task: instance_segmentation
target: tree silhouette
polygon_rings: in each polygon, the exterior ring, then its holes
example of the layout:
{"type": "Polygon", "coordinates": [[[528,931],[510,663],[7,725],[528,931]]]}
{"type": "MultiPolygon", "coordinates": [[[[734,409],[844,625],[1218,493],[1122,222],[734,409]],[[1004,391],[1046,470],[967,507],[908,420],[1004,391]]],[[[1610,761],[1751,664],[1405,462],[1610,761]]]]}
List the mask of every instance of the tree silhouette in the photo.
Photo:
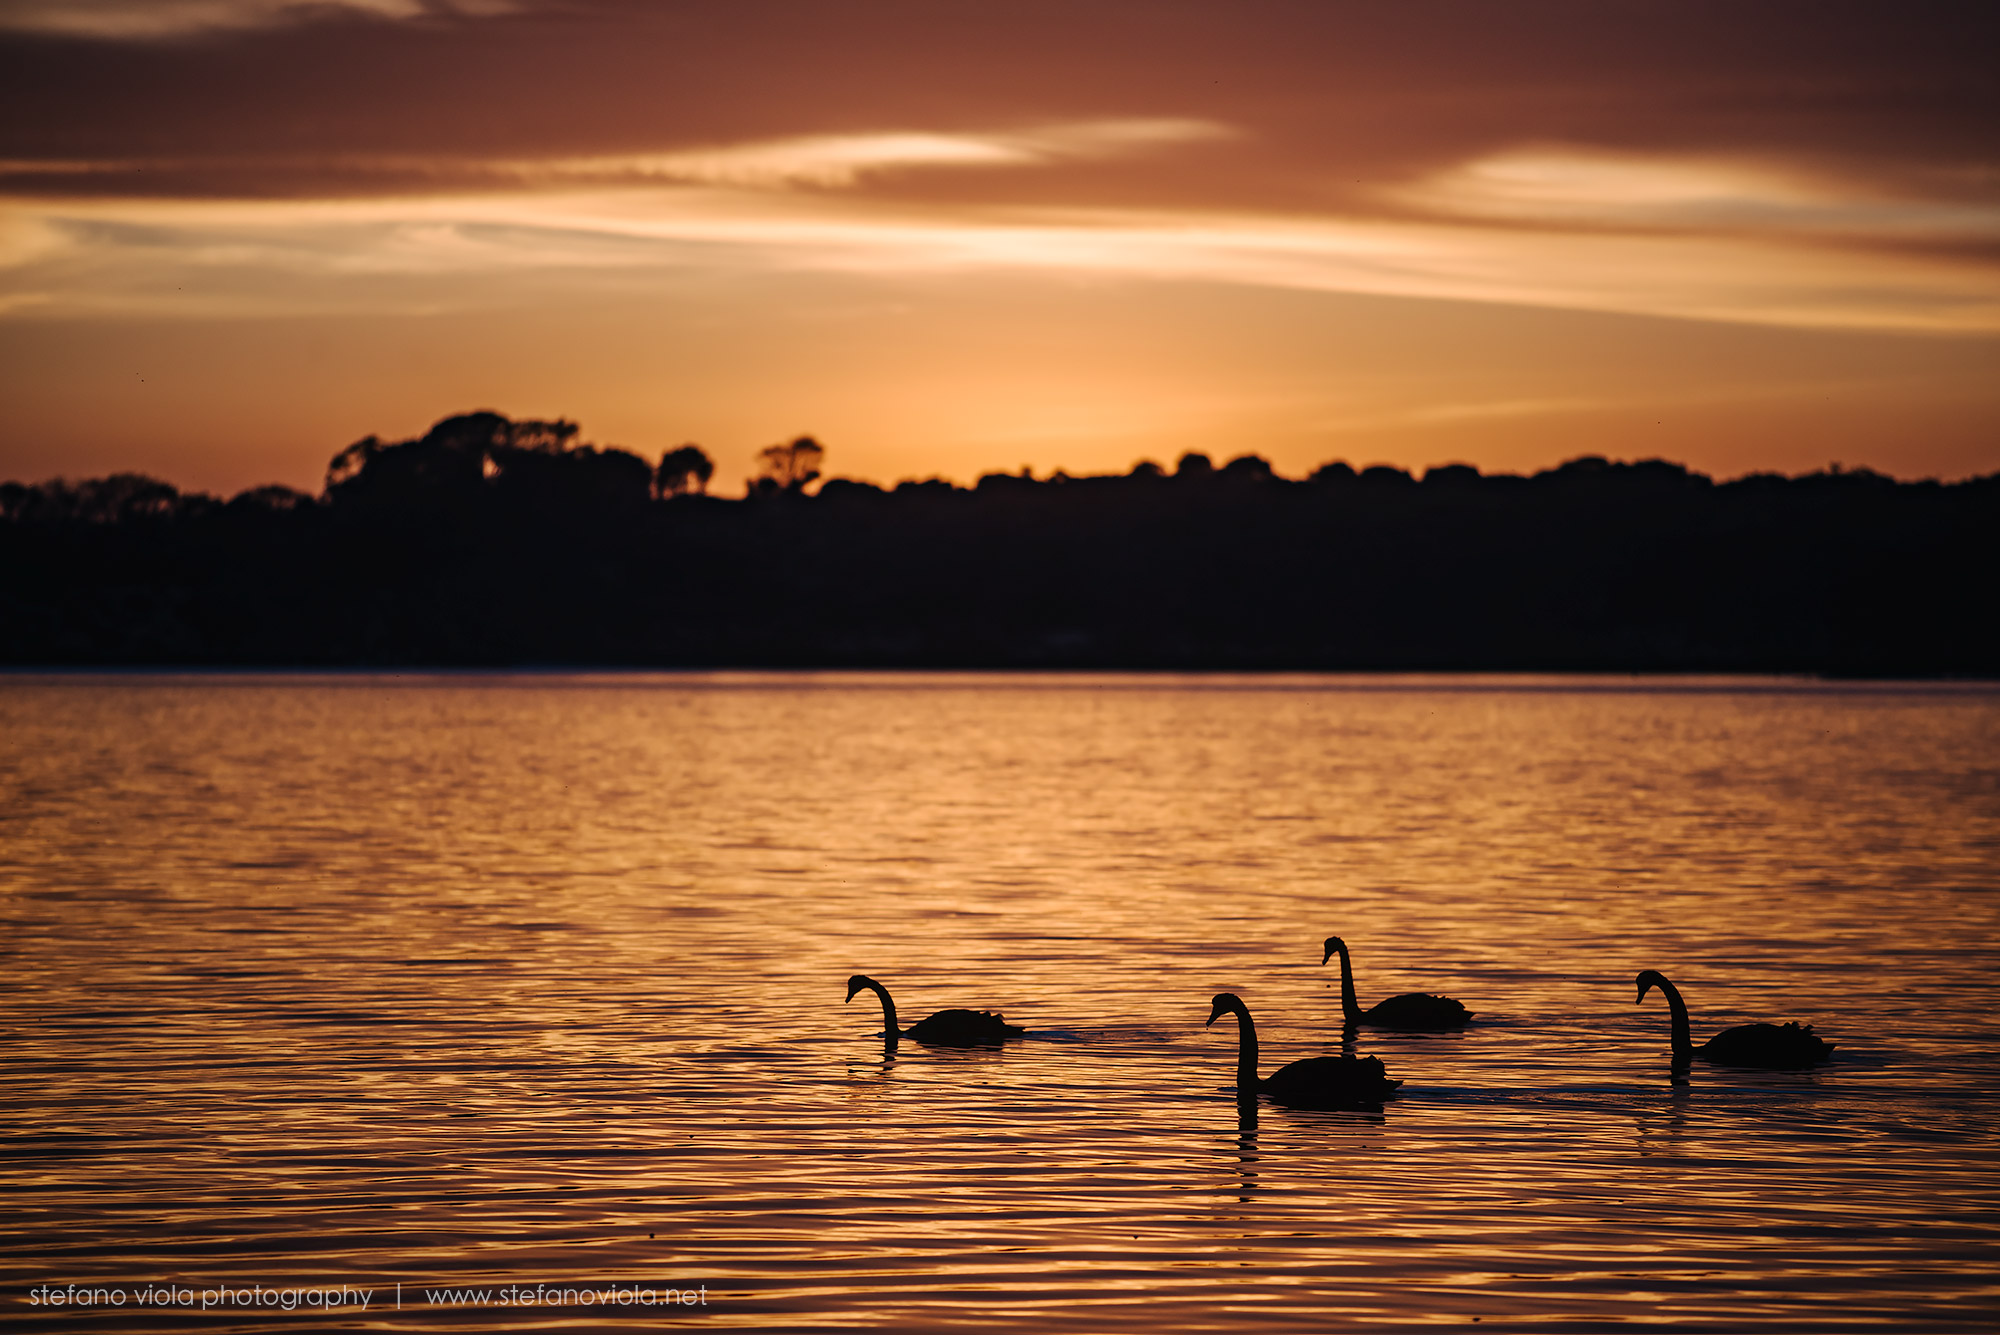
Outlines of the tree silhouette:
{"type": "Polygon", "coordinates": [[[71,483],[59,478],[35,487],[10,482],[0,487],[0,516],[9,519],[39,519],[113,526],[124,523],[173,517],[185,509],[213,503],[213,498],[180,492],[172,485],[140,473],[123,473],[71,483]]]}
{"type": "Polygon", "coordinates": [[[507,424],[503,444],[513,450],[547,454],[560,454],[578,447],[577,437],[580,429],[577,423],[562,418],[552,422],[532,419],[507,424]]]}
{"type": "Polygon", "coordinates": [[[707,485],[714,472],[714,463],[700,447],[690,443],[665,452],[655,474],[654,491],[656,496],[664,498],[688,494],[692,492],[705,494],[707,485]]]}
{"type": "Polygon", "coordinates": [[[1256,455],[1183,457],[1171,478],[1150,463],[1121,476],[987,474],[971,489],[936,478],[891,486],[820,477],[825,450],[808,436],[762,450],[748,501],[676,502],[713,475],[707,454],[688,444],[653,459],[581,442],[574,424],[474,412],[443,419],[417,440],[363,439],[333,460],[323,497],[267,486],[225,501],[140,475],[0,485],[0,663],[1022,667],[1210,669],[1712,671],[2000,675],[2000,478],[1905,483],[1860,469],[1718,481],[1674,463],[1585,457],[1530,476],[1486,475],[1463,463],[1425,470],[1329,463],[1303,481],[1281,477],[1256,455]]]}
{"type": "Polygon", "coordinates": [[[1224,476],[1236,481],[1270,481],[1275,475],[1268,461],[1255,454],[1245,454],[1233,458],[1219,471],[1224,476]]]}
{"type": "Polygon", "coordinates": [[[461,506],[496,488],[518,494],[534,490],[552,497],[631,497],[636,480],[637,500],[646,500],[653,487],[653,468],[629,452],[582,444],[577,423],[561,419],[513,421],[489,409],[442,418],[420,439],[389,443],[371,435],[341,451],[328,463],[325,496],[335,504],[461,506]]]}
{"type": "Polygon", "coordinates": [[[756,489],[798,492],[820,476],[820,466],[825,454],[824,448],[809,436],[802,436],[788,443],[773,445],[759,451],[760,471],[756,489]]]}

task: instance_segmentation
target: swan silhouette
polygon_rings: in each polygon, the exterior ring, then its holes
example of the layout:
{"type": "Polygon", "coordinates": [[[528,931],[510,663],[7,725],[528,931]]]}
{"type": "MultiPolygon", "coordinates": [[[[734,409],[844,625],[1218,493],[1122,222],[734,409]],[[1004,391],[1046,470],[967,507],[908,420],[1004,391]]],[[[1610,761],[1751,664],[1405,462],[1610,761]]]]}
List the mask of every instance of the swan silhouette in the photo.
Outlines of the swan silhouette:
{"type": "Polygon", "coordinates": [[[1830,1059],[1835,1047],[1813,1034],[1811,1025],[1755,1023],[1723,1030],[1699,1048],[1692,1046],[1687,1008],[1676,986],[1658,971],[1646,970],[1637,975],[1637,1004],[1643,1002],[1649,990],[1657,986],[1667,998],[1672,1018],[1672,1049],[1677,1065],[1695,1058],[1720,1065],[1774,1069],[1805,1068],[1830,1059]]]}
{"type": "Polygon", "coordinates": [[[1235,1013],[1240,1031],[1236,1086],[1241,1096],[1261,1092],[1279,1103],[1298,1107],[1319,1108],[1374,1104],[1392,1095],[1402,1081],[1388,1078],[1379,1057],[1323,1056],[1294,1061],[1265,1078],[1258,1078],[1257,1069],[1259,1048],[1252,1019],[1241,998],[1231,992],[1215,995],[1208,1025],[1227,1013],[1235,1013]]]}
{"type": "Polygon", "coordinates": [[[898,1037],[906,1037],[931,1045],[964,1047],[998,1045],[1008,1039],[1022,1036],[1025,1031],[1022,1026],[1007,1024],[999,1013],[959,1009],[949,1009],[936,1012],[905,1030],[898,1030],[895,1004],[886,988],[874,979],[855,974],[848,979],[847,1001],[865,988],[878,994],[883,1008],[886,1039],[892,1046],[898,1037]]]}
{"type": "Polygon", "coordinates": [[[1347,945],[1339,936],[1325,938],[1322,966],[1338,951],[1341,964],[1343,1014],[1348,1025],[1366,1024],[1374,1026],[1406,1030],[1442,1030],[1464,1027],[1474,1016],[1457,1000],[1432,994],[1408,993],[1388,998],[1364,1012],[1359,1008],[1353,983],[1351,962],[1347,945]]]}

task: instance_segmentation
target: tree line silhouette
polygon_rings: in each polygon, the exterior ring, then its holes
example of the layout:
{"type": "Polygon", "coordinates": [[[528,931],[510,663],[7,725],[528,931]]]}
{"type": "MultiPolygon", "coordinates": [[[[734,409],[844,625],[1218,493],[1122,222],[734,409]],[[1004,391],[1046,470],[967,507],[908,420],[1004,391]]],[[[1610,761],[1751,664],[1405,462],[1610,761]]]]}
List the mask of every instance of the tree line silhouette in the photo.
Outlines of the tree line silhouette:
{"type": "Polygon", "coordinates": [[[808,436],[767,448],[743,499],[708,496],[713,461],[692,444],[667,451],[659,463],[580,441],[577,425],[478,412],[446,418],[416,441],[362,440],[333,456],[320,496],[273,485],[222,500],[131,473],[78,483],[0,484],[0,661],[18,665],[545,665],[1809,672],[1842,675],[2000,675],[2000,474],[1953,484],[1900,482],[1863,469],[1718,482],[1673,463],[1580,458],[1533,476],[1485,475],[1463,464],[1409,473],[1331,463],[1296,481],[1249,454],[1217,467],[1200,454],[1107,477],[985,475],[971,488],[936,480],[880,486],[821,475],[825,450],[808,436]]]}

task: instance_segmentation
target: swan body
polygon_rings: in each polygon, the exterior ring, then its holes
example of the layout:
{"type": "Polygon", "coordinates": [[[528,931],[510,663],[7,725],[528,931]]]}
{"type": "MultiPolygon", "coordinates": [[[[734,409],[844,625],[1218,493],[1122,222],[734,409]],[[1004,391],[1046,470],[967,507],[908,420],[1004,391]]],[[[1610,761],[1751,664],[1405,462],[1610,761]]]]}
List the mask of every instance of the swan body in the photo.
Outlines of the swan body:
{"type": "Polygon", "coordinates": [[[1364,1011],[1357,1004],[1348,947],[1340,937],[1334,936],[1324,941],[1323,966],[1337,951],[1341,961],[1343,1014],[1348,1025],[1366,1024],[1380,1027],[1407,1030],[1442,1030],[1464,1027],[1474,1015],[1455,999],[1431,994],[1409,993],[1389,998],[1364,1011]]]}
{"type": "Polygon", "coordinates": [[[1657,986],[1667,998],[1672,1018],[1672,1042],[1675,1061],[1683,1063],[1695,1057],[1719,1065],[1773,1069],[1798,1069],[1812,1066],[1830,1059],[1835,1047],[1813,1034],[1811,1026],[1792,1022],[1782,1025],[1759,1023],[1734,1027],[1718,1033],[1699,1048],[1692,1045],[1687,1007],[1676,986],[1656,970],[1645,970],[1636,977],[1638,992],[1635,1004],[1642,1003],[1650,990],[1657,986]]]}
{"type": "Polygon", "coordinates": [[[886,988],[868,976],[854,975],[848,981],[847,998],[848,1002],[863,989],[873,990],[880,999],[884,1013],[885,1037],[892,1045],[897,1037],[907,1037],[931,1045],[965,1047],[999,1045],[1008,1039],[1022,1036],[1025,1031],[1022,1026],[1007,1024],[999,1013],[955,1008],[936,1012],[906,1029],[898,1029],[895,1004],[886,988]]]}
{"type": "Polygon", "coordinates": [[[1293,1062],[1262,1079],[1257,1074],[1259,1048],[1253,1021],[1242,1000],[1232,992],[1215,995],[1209,1025],[1226,1013],[1236,1014],[1239,1030],[1237,1085],[1240,1094],[1264,1093],[1275,1102],[1298,1107],[1319,1108],[1374,1104],[1392,1095],[1402,1081],[1388,1078],[1379,1057],[1322,1056],[1293,1062]]]}

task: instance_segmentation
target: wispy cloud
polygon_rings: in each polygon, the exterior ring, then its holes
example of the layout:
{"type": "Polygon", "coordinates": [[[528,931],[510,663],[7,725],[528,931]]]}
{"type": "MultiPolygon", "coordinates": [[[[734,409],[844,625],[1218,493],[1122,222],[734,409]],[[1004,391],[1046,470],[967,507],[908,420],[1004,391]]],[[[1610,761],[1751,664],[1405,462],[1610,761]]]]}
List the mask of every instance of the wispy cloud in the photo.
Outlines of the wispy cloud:
{"type": "Polygon", "coordinates": [[[1494,399],[1429,404],[1370,416],[1351,415],[1322,424],[1328,432],[1378,431],[1397,428],[1413,428],[1464,423],[1604,412],[1631,407],[1631,403],[1600,397],[1554,397],[1494,399]]]}
{"type": "Polygon", "coordinates": [[[1108,159],[1161,148],[1231,137],[1230,128],[1213,122],[1189,119],[1132,119],[1048,125],[1008,132],[970,133],[903,132],[814,136],[662,153],[533,159],[492,164],[494,170],[531,181],[587,180],[661,180],[746,188],[852,187],[866,176],[911,169],[1022,167],[1072,160],[1108,159]]]}
{"type": "MultiPolygon", "coordinates": [[[[309,276],[471,275],[563,270],[669,271],[692,266],[900,275],[1042,271],[1123,280],[1215,283],[1527,305],[1807,327],[1971,333],[2000,332],[2000,273],[1968,260],[1787,245],[1758,237],[1547,232],[1521,228],[1185,212],[980,210],[958,213],[891,208],[845,195],[805,195],[684,186],[506,193],[366,201],[274,202],[107,201],[15,205],[0,235],[0,293],[42,292],[41,310],[116,305],[122,292],[149,307],[163,300],[162,273],[309,276]]],[[[261,306],[300,299],[283,283],[246,282],[226,288],[261,306]]],[[[216,285],[195,280],[180,287],[213,295],[216,285]]]]}
{"type": "Polygon", "coordinates": [[[572,188],[580,184],[640,186],[678,184],[752,191],[852,189],[878,176],[916,171],[1010,169],[1137,157],[1234,137],[1237,131],[1216,122],[1182,118],[1134,118],[1046,124],[982,132],[899,131],[798,137],[642,152],[503,157],[440,153],[155,154],[141,158],[0,158],[0,187],[25,193],[141,193],[228,197],[231,183],[254,187],[245,193],[268,194],[268,181],[286,179],[311,182],[324,194],[406,194],[425,189],[572,188]],[[200,181],[200,188],[184,192],[176,183],[200,181]]]}
{"type": "Polygon", "coordinates": [[[514,7],[510,0],[0,0],[0,28],[117,40],[167,38],[205,31],[267,27],[345,12],[389,19],[408,19],[440,14],[479,15],[502,13],[514,7]]]}
{"type": "MultiPolygon", "coordinates": [[[[0,212],[0,293],[18,310],[106,309],[127,298],[151,310],[166,298],[158,273],[235,274],[226,300],[281,305],[300,296],[281,282],[262,291],[247,275],[426,275],[715,266],[889,274],[1044,271],[1140,281],[1200,282],[1523,305],[1807,327],[1970,333],[2000,332],[2000,270],[1978,252],[2000,238],[2000,210],[1869,197],[1749,164],[1521,151],[1478,160],[1396,189],[1400,216],[1284,215],[1197,209],[1098,209],[892,202],[859,187],[876,174],[943,170],[987,172],[1162,151],[1229,137],[1230,128],[1202,120],[1125,118],[980,132],[821,135],[645,153],[506,159],[387,157],[341,159],[343,169],[433,180],[458,192],[341,200],[18,200],[0,212]],[[1957,241],[1964,253],[1883,247],[1882,241],[1957,241]]],[[[0,174],[139,175],[142,162],[0,162],[0,174]]],[[[173,288],[214,302],[216,286],[195,281],[173,288]]]]}
{"type": "Polygon", "coordinates": [[[1436,216],[1568,228],[1647,230],[1689,233],[1735,232],[1883,241],[1967,241],[2000,244],[2000,206],[1898,197],[1773,165],[1723,159],[1621,156],[1564,149],[1513,150],[1463,163],[1415,182],[1382,190],[1382,196],[1436,216]]]}

